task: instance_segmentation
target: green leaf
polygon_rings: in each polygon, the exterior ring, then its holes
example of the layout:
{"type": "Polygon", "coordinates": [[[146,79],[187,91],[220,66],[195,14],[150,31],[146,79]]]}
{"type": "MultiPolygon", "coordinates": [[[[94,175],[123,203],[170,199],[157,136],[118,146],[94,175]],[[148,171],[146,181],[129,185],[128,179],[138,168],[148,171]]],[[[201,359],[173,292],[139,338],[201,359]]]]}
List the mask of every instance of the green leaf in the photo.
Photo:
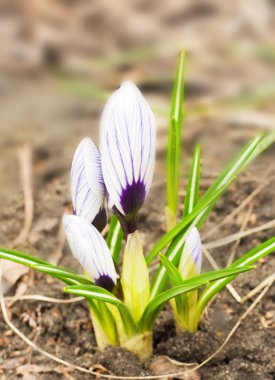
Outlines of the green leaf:
{"type": "Polygon", "coordinates": [[[100,287],[93,285],[76,285],[74,286],[69,286],[64,288],[64,292],[75,295],[84,297],[88,299],[98,300],[115,305],[119,311],[124,325],[125,331],[128,336],[134,335],[136,332],[136,326],[131,315],[129,311],[122,301],[120,300],[108,291],[100,287]]]}
{"type": "Polygon", "coordinates": [[[173,239],[181,232],[187,227],[191,225],[191,224],[201,213],[205,212],[205,209],[216,202],[220,197],[222,193],[223,193],[227,186],[226,185],[209,194],[210,195],[206,197],[204,197],[203,201],[199,201],[192,212],[185,218],[181,221],[172,229],[160,238],[160,239],[150,253],[146,258],[147,265],[149,265],[162,249],[173,239]]]}
{"type": "Polygon", "coordinates": [[[200,147],[201,146],[197,145],[194,151],[192,163],[188,181],[185,200],[184,208],[184,212],[183,216],[185,217],[192,212],[194,208],[198,201],[199,195],[199,191],[200,169],[200,147]]]}
{"type": "MultiPolygon", "coordinates": [[[[107,336],[109,340],[109,344],[115,345],[119,344],[119,342],[116,322],[114,316],[110,310],[107,303],[101,301],[89,299],[89,303],[91,310],[94,314],[94,315],[97,319],[97,321],[101,328],[107,336]],[[96,311],[94,305],[92,304],[96,305],[97,310],[96,311]]],[[[96,326],[92,326],[95,328],[96,330],[96,326]]]]}
{"type": "Polygon", "coordinates": [[[167,257],[161,254],[159,255],[162,265],[165,267],[170,279],[172,286],[176,286],[181,284],[183,280],[182,276],[181,275],[176,267],[172,262],[167,259],[167,257]]]}
{"type": "Polygon", "coordinates": [[[176,286],[159,294],[153,299],[149,303],[143,314],[141,319],[139,323],[139,329],[142,331],[152,327],[154,321],[161,309],[170,299],[197,289],[202,286],[207,284],[212,281],[237,274],[248,271],[254,268],[250,266],[243,266],[239,267],[215,271],[204,273],[187,280],[183,280],[181,285],[176,286]]]}
{"type": "Polygon", "coordinates": [[[192,212],[187,217],[182,220],[173,228],[161,237],[152,250],[146,258],[147,265],[149,265],[163,248],[181,232],[192,224],[194,225],[194,220],[200,216],[210,205],[215,204],[227,187],[227,185],[225,185],[210,194],[197,204],[192,212]]]}
{"type": "MultiPolygon", "coordinates": [[[[217,201],[228,186],[232,183],[235,178],[247,165],[252,160],[251,157],[255,158],[259,154],[271,144],[275,138],[275,134],[272,133],[263,138],[259,136],[250,141],[242,151],[227,167],[218,178],[217,178],[197,204],[192,212],[188,215],[171,230],[163,236],[156,244],[146,259],[148,264],[152,261],[163,248],[173,239],[165,255],[176,265],[185,240],[185,237],[188,229],[195,225],[199,228],[201,227],[217,201]]],[[[162,265],[158,270],[153,281],[151,293],[153,298],[158,292],[162,290],[166,283],[167,277],[165,268],[162,265]]]]}
{"type": "MultiPolygon", "coordinates": [[[[173,263],[167,259],[167,257],[161,254],[159,256],[162,264],[165,268],[169,277],[171,283],[173,287],[177,286],[182,284],[183,280],[183,279],[179,271],[173,263]]],[[[175,301],[177,309],[178,310],[182,309],[186,301],[186,294],[185,294],[175,297],[175,301]]]]}
{"type": "MultiPolygon", "coordinates": [[[[236,177],[247,165],[251,161],[251,157],[255,158],[256,157],[255,153],[253,154],[258,146],[259,150],[259,146],[264,136],[260,135],[250,141],[247,145],[230,163],[218,177],[214,182],[209,188],[205,194],[205,196],[207,195],[216,189],[221,187],[226,184],[230,185],[236,177]]],[[[262,151],[258,150],[258,152],[258,154],[262,151]]]]}
{"type": "Polygon", "coordinates": [[[118,219],[115,215],[112,215],[110,223],[109,231],[107,237],[106,241],[111,253],[115,263],[118,265],[119,264],[120,254],[122,246],[123,238],[123,232],[120,223],[118,219]]]}
{"type": "Polygon", "coordinates": [[[33,256],[20,251],[3,248],[0,248],[0,258],[15,262],[29,267],[32,267],[32,265],[40,264],[42,265],[46,265],[50,264],[43,260],[33,256]]]}
{"type": "Polygon", "coordinates": [[[60,268],[51,264],[46,261],[20,251],[12,250],[4,248],[0,248],[0,259],[4,259],[18,263],[29,267],[35,269],[42,271],[40,272],[45,272],[67,284],[92,283],[83,276],[77,274],[72,272],[65,269],[60,268]]]}
{"type": "Polygon", "coordinates": [[[32,265],[32,268],[44,273],[46,273],[54,277],[67,279],[74,280],[74,284],[79,284],[90,285],[94,283],[82,275],[79,275],[71,271],[62,268],[49,265],[39,265],[35,264],[37,265],[32,265]]]}
{"type": "Polygon", "coordinates": [[[254,151],[253,151],[248,160],[248,164],[263,152],[271,145],[275,142],[275,132],[272,132],[264,136],[254,151]]]}
{"type": "MultiPolygon", "coordinates": [[[[174,239],[168,248],[165,256],[169,262],[172,262],[174,266],[178,266],[182,252],[185,241],[186,236],[193,223],[180,234],[174,239]]],[[[166,268],[163,264],[158,267],[158,269],[153,279],[151,287],[151,300],[160,292],[164,289],[167,283],[168,277],[166,268]]]]}
{"type": "Polygon", "coordinates": [[[184,83],[184,76],[186,56],[185,52],[183,51],[180,53],[176,77],[174,82],[170,120],[170,125],[168,133],[167,160],[167,206],[171,213],[175,215],[177,214],[178,200],[179,171],[181,139],[182,117],[183,113],[182,107],[183,103],[184,83]]]}
{"type": "MultiPolygon", "coordinates": [[[[242,268],[247,265],[251,265],[261,258],[264,257],[275,250],[275,238],[273,238],[246,253],[240,258],[234,262],[232,264],[228,269],[242,268]]],[[[205,308],[209,301],[229,283],[237,276],[233,275],[230,277],[218,280],[206,287],[200,296],[198,301],[198,305],[196,318],[198,322],[205,308]]]]}

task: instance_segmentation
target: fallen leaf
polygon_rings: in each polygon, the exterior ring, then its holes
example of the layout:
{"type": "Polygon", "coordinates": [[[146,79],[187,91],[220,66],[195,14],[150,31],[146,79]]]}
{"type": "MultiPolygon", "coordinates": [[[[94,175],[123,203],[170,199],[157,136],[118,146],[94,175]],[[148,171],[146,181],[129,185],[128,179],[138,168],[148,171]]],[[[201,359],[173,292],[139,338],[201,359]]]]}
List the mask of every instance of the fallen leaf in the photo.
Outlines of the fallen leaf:
{"type": "Polygon", "coordinates": [[[16,357],[18,358],[13,358],[9,360],[6,360],[2,366],[1,367],[6,370],[12,370],[18,367],[24,363],[25,359],[26,358],[20,357],[16,357]]]}
{"type": "Polygon", "coordinates": [[[16,370],[16,374],[19,375],[26,375],[33,374],[48,373],[55,372],[59,374],[63,374],[65,373],[74,371],[74,367],[73,366],[69,367],[62,366],[62,365],[54,367],[54,368],[47,365],[25,364],[27,365],[22,365],[17,368],[16,370]]]}
{"type": "Polygon", "coordinates": [[[167,378],[162,378],[162,380],[180,379],[185,380],[200,380],[201,377],[198,371],[194,371],[184,374],[184,372],[189,370],[197,366],[197,363],[182,363],[174,360],[166,356],[161,356],[154,359],[150,364],[150,368],[154,375],[166,375],[167,373],[167,378]],[[168,374],[174,374],[178,372],[178,375],[172,377],[168,374]]]}
{"type": "Polygon", "coordinates": [[[3,282],[2,284],[3,288],[3,292],[5,295],[8,291],[21,277],[29,272],[29,268],[20,264],[5,260],[3,260],[3,282]]]}
{"type": "Polygon", "coordinates": [[[31,244],[35,244],[44,237],[45,232],[50,232],[54,230],[54,229],[58,224],[58,219],[56,218],[45,218],[37,222],[31,231],[28,239],[31,244]]]}

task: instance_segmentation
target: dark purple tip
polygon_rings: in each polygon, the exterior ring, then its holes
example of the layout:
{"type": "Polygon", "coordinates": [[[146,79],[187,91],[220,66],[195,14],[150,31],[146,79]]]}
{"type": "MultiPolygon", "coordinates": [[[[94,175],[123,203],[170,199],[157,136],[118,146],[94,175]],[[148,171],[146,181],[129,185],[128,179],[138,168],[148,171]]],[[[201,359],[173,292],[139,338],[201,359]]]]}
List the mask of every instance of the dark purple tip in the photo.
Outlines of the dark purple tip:
{"type": "Polygon", "coordinates": [[[145,190],[145,186],[143,182],[143,181],[138,180],[137,182],[133,182],[130,186],[128,183],[125,189],[123,189],[120,199],[121,205],[124,212],[126,216],[132,216],[136,215],[139,209],[140,209],[144,202],[146,193],[145,190]]]}
{"type": "Polygon", "coordinates": [[[97,229],[100,233],[103,230],[107,223],[107,219],[108,220],[106,208],[103,206],[102,206],[99,211],[97,215],[95,217],[92,223],[97,229]]]}
{"type": "Polygon", "coordinates": [[[107,275],[101,275],[95,282],[95,284],[109,291],[112,291],[114,288],[115,284],[111,277],[110,277],[107,275]]]}

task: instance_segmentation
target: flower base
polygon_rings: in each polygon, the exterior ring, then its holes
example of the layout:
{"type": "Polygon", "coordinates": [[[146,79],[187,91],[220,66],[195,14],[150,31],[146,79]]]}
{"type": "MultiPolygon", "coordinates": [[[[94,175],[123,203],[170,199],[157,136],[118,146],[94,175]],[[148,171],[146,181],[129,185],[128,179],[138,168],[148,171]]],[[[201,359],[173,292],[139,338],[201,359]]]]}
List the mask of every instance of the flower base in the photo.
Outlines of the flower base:
{"type": "Polygon", "coordinates": [[[152,332],[148,331],[145,332],[126,339],[122,342],[121,343],[121,347],[123,347],[136,354],[139,358],[141,362],[144,362],[151,357],[153,349],[153,347],[152,332]]]}

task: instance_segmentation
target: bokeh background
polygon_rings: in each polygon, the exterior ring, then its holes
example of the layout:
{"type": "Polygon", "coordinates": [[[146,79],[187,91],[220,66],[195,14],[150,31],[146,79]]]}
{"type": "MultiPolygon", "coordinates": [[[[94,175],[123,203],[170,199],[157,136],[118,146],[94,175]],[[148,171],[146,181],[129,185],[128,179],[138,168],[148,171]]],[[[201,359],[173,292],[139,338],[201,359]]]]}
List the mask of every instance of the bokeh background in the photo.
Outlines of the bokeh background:
{"type": "MultiPolygon", "coordinates": [[[[185,105],[187,134],[205,130],[210,139],[217,124],[221,134],[221,143],[227,145],[228,130],[234,128],[234,137],[242,139],[249,135],[252,128],[265,129],[274,129],[275,67],[275,2],[271,0],[232,1],[206,0],[170,0],[131,1],[83,0],[2,0],[0,4],[0,91],[1,171],[6,175],[1,180],[0,198],[2,202],[12,195],[9,181],[12,170],[7,170],[14,155],[14,145],[26,141],[32,144],[37,160],[51,157],[47,177],[55,178],[70,163],[64,159],[69,158],[79,139],[86,134],[96,137],[100,112],[104,103],[111,91],[125,79],[132,79],[140,86],[155,111],[159,134],[159,150],[164,149],[171,90],[179,50],[183,48],[188,52],[186,75],[186,98],[185,105]]],[[[211,151],[215,150],[220,144],[211,144],[211,151]]]]}
{"type": "Polygon", "coordinates": [[[159,135],[158,146],[160,157],[165,146],[170,97],[179,49],[187,49],[188,57],[186,70],[185,131],[186,141],[192,137],[203,144],[206,138],[206,149],[210,159],[213,155],[213,165],[227,159],[226,152],[231,140],[244,141],[257,130],[274,129],[275,70],[275,2],[271,0],[230,1],[208,0],[159,0],[119,1],[111,2],[107,0],[2,0],[0,4],[0,137],[0,167],[1,177],[0,202],[5,204],[18,195],[18,174],[16,170],[16,146],[26,142],[33,148],[35,165],[46,182],[60,177],[68,170],[73,151],[78,141],[87,134],[97,139],[98,122],[103,105],[111,91],[125,79],[133,79],[142,90],[155,111],[159,135]]]}
{"type": "MultiPolygon", "coordinates": [[[[152,107],[157,120],[157,160],[153,186],[146,204],[140,213],[145,250],[149,249],[164,231],[165,152],[171,95],[179,51],[184,48],[187,52],[184,112],[182,170],[180,193],[182,201],[191,155],[196,143],[200,143],[202,148],[202,179],[200,184],[202,193],[212,183],[218,172],[247,141],[258,133],[273,130],[275,126],[275,0],[127,0],[0,0],[0,245],[21,249],[66,267],[80,270],[65,244],[60,222],[63,213],[70,209],[69,174],[72,157],[78,142],[88,134],[98,143],[98,125],[103,106],[109,95],[124,79],[131,79],[139,86],[152,107]]],[[[10,311],[17,326],[46,349],[81,365],[89,366],[97,360],[93,356],[95,343],[85,305],[47,305],[40,308],[40,304],[17,303],[10,311]]],[[[245,172],[218,204],[202,232],[203,242],[213,227],[218,226],[212,238],[219,238],[246,228],[258,226],[275,219],[274,198],[274,147],[245,172]],[[234,218],[220,228],[221,222],[255,190],[259,194],[234,218]]],[[[6,291],[19,296],[26,292],[64,298],[61,284],[17,265],[5,262],[3,284],[6,291]]],[[[260,362],[258,379],[272,364],[269,333],[259,325],[258,313],[250,328],[245,330],[231,350],[235,354],[250,360],[250,365],[260,362]],[[259,339],[246,355],[245,342],[255,336],[255,331],[262,331],[259,339]]],[[[0,316],[0,372],[15,373],[19,365],[29,362],[31,356],[24,342],[11,333],[0,316]]],[[[238,248],[243,252],[274,235],[274,229],[237,241],[232,248],[234,256],[238,248]]],[[[273,271],[267,263],[259,273],[250,276],[237,288],[243,295],[273,271]]],[[[232,311],[217,315],[215,324],[222,337],[231,325],[227,321],[232,311]]],[[[177,356],[186,349],[172,342],[174,359],[186,361],[186,357],[177,356]]],[[[171,355],[164,335],[163,349],[156,349],[156,353],[171,355]]],[[[54,366],[41,356],[33,354],[32,361],[54,366]]],[[[218,265],[226,265],[226,257],[217,249],[218,265]]],[[[44,378],[39,374],[38,379],[59,378],[46,373],[44,378]]],[[[122,367],[118,359],[116,372],[121,373],[122,367]]],[[[108,366],[110,361],[107,356],[101,363],[108,366]]],[[[217,378],[212,371],[208,373],[209,379],[217,378]]],[[[229,300],[229,304],[234,309],[237,304],[229,300]]],[[[272,308],[267,302],[266,313],[272,308]]],[[[80,372],[78,379],[84,378],[80,372]]]]}
{"type": "Polygon", "coordinates": [[[140,87],[155,112],[158,131],[158,157],[154,182],[164,184],[165,151],[171,94],[179,50],[183,48],[187,51],[186,78],[184,109],[185,117],[183,135],[185,156],[182,161],[182,174],[185,174],[193,147],[198,142],[202,145],[203,157],[203,175],[215,176],[217,172],[236,150],[259,131],[274,130],[275,70],[275,2],[271,0],[230,1],[208,0],[170,0],[132,1],[82,0],[1,0],[0,7],[0,186],[1,239],[2,243],[8,244],[17,235],[24,218],[20,162],[28,159],[21,154],[18,161],[18,149],[27,144],[32,157],[31,166],[35,207],[35,218],[43,218],[43,214],[59,218],[69,201],[69,170],[74,150],[81,138],[88,135],[97,141],[99,120],[104,103],[112,91],[125,79],[131,79],[140,87]]]}

